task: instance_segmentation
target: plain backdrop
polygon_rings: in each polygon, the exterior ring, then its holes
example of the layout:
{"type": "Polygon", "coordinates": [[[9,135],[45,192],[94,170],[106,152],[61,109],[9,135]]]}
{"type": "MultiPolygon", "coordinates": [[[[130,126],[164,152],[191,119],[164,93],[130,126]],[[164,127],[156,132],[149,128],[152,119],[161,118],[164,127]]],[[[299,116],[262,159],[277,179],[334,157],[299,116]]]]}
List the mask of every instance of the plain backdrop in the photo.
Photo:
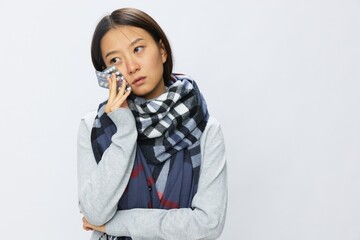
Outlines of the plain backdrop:
{"type": "Polygon", "coordinates": [[[207,101],[210,113],[220,121],[225,136],[228,164],[229,200],[226,226],[220,239],[270,240],[360,240],[360,0],[265,0],[233,1],[227,0],[176,1],[154,0],[133,1],[47,0],[18,1],[0,0],[0,81],[1,114],[0,221],[1,239],[89,239],[89,233],[82,230],[81,216],[77,204],[76,144],[78,124],[82,115],[95,109],[107,96],[106,90],[98,87],[90,57],[90,42],[96,24],[105,14],[122,7],[136,7],[147,12],[157,20],[167,34],[172,44],[175,62],[174,71],[188,74],[196,80],[207,101]]]}

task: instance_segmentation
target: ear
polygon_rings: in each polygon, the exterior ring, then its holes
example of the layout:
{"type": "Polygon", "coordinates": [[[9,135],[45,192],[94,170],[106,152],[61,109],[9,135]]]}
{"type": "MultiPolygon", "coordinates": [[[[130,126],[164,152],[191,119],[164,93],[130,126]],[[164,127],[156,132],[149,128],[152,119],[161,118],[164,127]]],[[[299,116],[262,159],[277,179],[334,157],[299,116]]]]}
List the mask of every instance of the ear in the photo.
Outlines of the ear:
{"type": "Polygon", "coordinates": [[[165,63],[167,59],[167,53],[163,43],[162,44],[162,40],[159,41],[159,45],[162,61],[164,63],[165,63]]]}

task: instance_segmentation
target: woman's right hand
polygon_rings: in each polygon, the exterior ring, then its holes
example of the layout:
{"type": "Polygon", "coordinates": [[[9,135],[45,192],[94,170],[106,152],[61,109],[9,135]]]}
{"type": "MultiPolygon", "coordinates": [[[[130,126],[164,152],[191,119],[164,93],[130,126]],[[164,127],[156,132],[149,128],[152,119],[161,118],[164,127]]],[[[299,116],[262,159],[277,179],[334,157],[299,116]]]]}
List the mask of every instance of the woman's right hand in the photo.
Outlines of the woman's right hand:
{"type": "Polygon", "coordinates": [[[119,108],[128,108],[127,97],[129,96],[131,92],[131,88],[128,89],[130,90],[126,90],[126,81],[125,79],[123,83],[119,89],[117,89],[117,83],[116,76],[113,72],[110,79],[109,77],[108,79],[109,83],[109,96],[108,101],[104,109],[105,113],[109,113],[119,108]]]}

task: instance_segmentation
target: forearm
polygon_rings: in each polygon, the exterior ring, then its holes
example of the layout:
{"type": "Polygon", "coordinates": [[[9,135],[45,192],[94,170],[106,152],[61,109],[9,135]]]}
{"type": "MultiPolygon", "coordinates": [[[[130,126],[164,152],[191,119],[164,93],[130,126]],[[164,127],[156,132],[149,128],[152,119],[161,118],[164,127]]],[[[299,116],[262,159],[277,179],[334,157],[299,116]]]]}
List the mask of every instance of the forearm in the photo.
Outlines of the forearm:
{"type": "Polygon", "coordinates": [[[106,225],[106,231],[109,235],[118,236],[129,236],[135,239],[217,239],[221,233],[225,223],[227,203],[227,176],[225,150],[221,131],[219,126],[216,128],[208,131],[203,138],[202,147],[202,152],[203,160],[202,162],[198,190],[193,199],[191,208],[173,209],[169,210],[155,209],[135,209],[118,211],[115,215],[106,225]]]}
{"type": "Polygon", "coordinates": [[[116,123],[122,123],[117,125],[118,131],[112,138],[112,142],[108,148],[104,153],[101,160],[97,166],[91,146],[90,132],[86,124],[82,123],[79,128],[78,149],[78,166],[79,188],[79,203],[80,209],[88,221],[92,224],[97,225],[101,225],[111,219],[116,212],[118,202],[125,189],[132,170],[135,154],[137,133],[135,127],[132,115],[130,117],[131,112],[124,109],[120,109],[108,115],[116,123]]]}
{"type": "Polygon", "coordinates": [[[177,239],[181,240],[188,239],[215,239],[219,237],[224,227],[227,201],[225,193],[219,203],[212,202],[214,208],[199,209],[201,208],[186,208],[166,210],[160,209],[135,209],[118,211],[112,219],[107,223],[105,228],[107,233],[114,236],[130,236],[136,239],[177,239]]]}

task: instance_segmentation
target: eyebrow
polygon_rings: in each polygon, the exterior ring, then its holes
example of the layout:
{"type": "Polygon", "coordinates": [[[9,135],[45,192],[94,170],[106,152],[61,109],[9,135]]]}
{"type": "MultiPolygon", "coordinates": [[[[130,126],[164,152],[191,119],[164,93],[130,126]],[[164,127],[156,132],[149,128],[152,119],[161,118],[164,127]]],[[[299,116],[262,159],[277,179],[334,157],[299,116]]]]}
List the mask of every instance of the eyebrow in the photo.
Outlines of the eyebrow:
{"type": "MultiPolygon", "coordinates": [[[[129,47],[131,47],[140,41],[145,40],[142,38],[138,38],[134,40],[134,41],[130,43],[129,47]]],[[[118,52],[120,51],[114,50],[109,52],[105,55],[105,59],[106,58],[110,55],[118,52]]]]}

